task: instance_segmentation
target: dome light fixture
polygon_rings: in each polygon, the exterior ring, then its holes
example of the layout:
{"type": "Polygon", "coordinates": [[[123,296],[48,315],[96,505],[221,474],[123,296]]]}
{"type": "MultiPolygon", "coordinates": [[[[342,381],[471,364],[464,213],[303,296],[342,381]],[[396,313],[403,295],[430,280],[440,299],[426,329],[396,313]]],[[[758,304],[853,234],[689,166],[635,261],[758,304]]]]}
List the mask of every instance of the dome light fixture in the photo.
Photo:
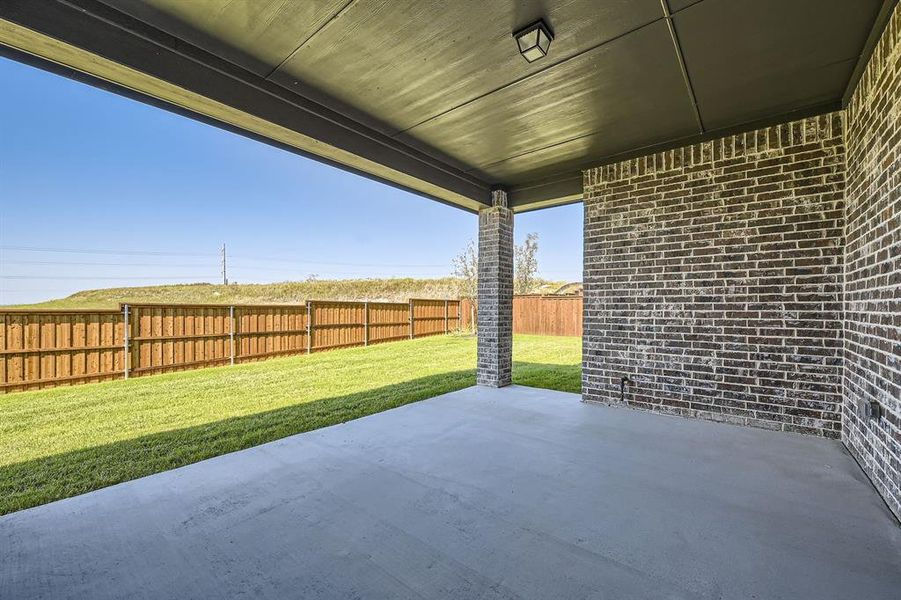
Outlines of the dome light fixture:
{"type": "Polygon", "coordinates": [[[516,40],[520,54],[530,63],[531,63],[547,55],[551,41],[553,40],[553,34],[543,20],[539,20],[514,33],[513,36],[516,40]]]}

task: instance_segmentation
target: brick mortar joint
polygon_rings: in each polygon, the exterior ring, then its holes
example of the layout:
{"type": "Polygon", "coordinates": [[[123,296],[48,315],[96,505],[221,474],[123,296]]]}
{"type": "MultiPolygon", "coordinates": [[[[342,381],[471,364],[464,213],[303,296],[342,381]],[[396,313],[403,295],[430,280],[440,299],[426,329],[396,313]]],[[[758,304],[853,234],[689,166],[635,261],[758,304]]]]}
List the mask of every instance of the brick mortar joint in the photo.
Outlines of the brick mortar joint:
{"type": "Polygon", "coordinates": [[[587,188],[631,181],[640,178],[652,178],[679,173],[689,175],[691,169],[728,168],[733,161],[744,162],[769,158],[774,159],[784,157],[789,150],[813,145],[821,145],[821,149],[831,152],[843,152],[844,123],[845,111],[837,111],[820,115],[727,136],[598,166],[583,171],[583,185],[587,188]]]}
{"type": "Polygon", "coordinates": [[[892,243],[901,238],[901,199],[897,197],[901,159],[901,3],[895,8],[846,110],[813,117],[583,170],[585,204],[583,398],[616,403],[620,401],[619,374],[629,373],[639,382],[626,403],[664,412],[832,437],[839,436],[862,457],[861,463],[897,515],[901,517],[901,455],[901,404],[891,349],[901,330],[892,304],[900,298],[891,282],[901,273],[901,262],[892,243]],[[747,325],[729,321],[729,279],[716,279],[719,271],[738,271],[764,294],[812,294],[813,305],[796,308],[814,314],[839,314],[840,329],[825,335],[817,320],[735,308],[735,318],[747,325]],[[791,335],[802,341],[783,353],[761,333],[752,341],[747,326],[775,328],[774,336],[791,335]],[[715,252],[701,246],[730,245],[742,228],[754,230],[756,249],[715,252]],[[873,421],[858,415],[860,403],[876,399],[888,416],[873,421]],[[731,263],[730,255],[751,252],[761,264],[753,274],[731,263]],[[814,207],[818,220],[799,219],[798,208],[814,207]],[[669,269],[675,256],[690,268],[669,269]],[[770,260],[789,261],[772,265],[773,275],[764,274],[770,260]],[[740,201],[754,209],[731,210],[740,201]],[[840,248],[838,265],[829,258],[840,248]],[[776,194],[765,190],[772,183],[779,188],[776,194]],[[758,172],[777,164],[772,174],[758,172]],[[691,269],[694,260],[706,266],[691,269]]]}
{"type": "Polygon", "coordinates": [[[497,215],[505,217],[512,217],[514,213],[512,209],[502,206],[491,206],[479,209],[479,216],[485,215],[486,216],[493,216],[497,215]]]}

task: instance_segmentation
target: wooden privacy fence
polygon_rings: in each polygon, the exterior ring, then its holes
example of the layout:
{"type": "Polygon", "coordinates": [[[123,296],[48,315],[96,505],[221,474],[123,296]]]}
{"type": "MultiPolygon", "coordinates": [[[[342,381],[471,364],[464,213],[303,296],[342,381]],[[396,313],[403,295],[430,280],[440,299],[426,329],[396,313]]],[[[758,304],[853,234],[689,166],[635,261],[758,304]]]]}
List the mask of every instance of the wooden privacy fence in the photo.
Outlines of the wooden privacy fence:
{"type": "Polygon", "coordinates": [[[405,303],[316,301],[300,305],[170,305],[148,304],[121,305],[121,310],[0,310],[0,392],[18,391],[123,378],[257,360],[272,357],[442,334],[459,329],[460,301],[412,299],[405,303]]]}
{"type": "MultiPolygon", "coordinates": [[[[513,334],[553,335],[558,336],[582,336],[582,311],[583,305],[582,296],[558,296],[518,295],[513,298],[513,334]]],[[[471,305],[469,300],[462,300],[461,305],[461,328],[471,328],[471,305]]]]}

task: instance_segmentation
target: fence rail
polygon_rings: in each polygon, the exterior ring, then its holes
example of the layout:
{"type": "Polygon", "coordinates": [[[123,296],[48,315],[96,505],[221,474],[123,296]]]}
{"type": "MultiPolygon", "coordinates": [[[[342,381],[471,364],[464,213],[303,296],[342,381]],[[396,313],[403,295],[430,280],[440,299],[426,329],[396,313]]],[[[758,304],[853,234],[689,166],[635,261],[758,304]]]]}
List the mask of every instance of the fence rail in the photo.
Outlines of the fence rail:
{"type": "MultiPolygon", "coordinates": [[[[583,300],[581,296],[558,296],[518,295],[513,298],[513,334],[553,335],[558,336],[582,336],[582,318],[583,300]]],[[[472,310],[469,300],[463,300],[461,304],[461,328],[471,328],[476,311],[472,310]]]]}
{"type": "Polygon", "coordinates": [[[406,303],[310,301],[302,305],[186,305],[140,304],[121,305],[120,310],[0,310],[0,393],[116,379],[259,360],[266,358],[442,334],[460,329],[460,301],[413,299],[406,303]]]}

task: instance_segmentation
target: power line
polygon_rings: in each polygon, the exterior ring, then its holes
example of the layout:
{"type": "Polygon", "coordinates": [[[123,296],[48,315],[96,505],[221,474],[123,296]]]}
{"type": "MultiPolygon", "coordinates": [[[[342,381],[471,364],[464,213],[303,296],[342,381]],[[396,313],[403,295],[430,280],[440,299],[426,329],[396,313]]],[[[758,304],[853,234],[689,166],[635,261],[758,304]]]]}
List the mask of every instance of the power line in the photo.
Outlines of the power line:
{"type": "MultiPolygon", "coordinates": [[[[159,267],[176,268],[207,267],[209,263],[181,263],[177,264],[167,263],[121,262],[49,261],[13,260],[4,260],[0,262],[0,267],[7,265],[34,265],[57,266],[94,266],[117,267],[159,267]]],[[[280,267],[270,267],[236,263],[230,261],[228,266],[232,269],[273,272],[280,273],[289,273],[300,270],[301,267],[294,268],[290,266],[280,267]]],[[[543,275],[554,274],[581,274],[581,269],[546,270],[541,269],[539,273],[543,275]]],[[[367,274],[360,271],[336,271],[328,269],[328,273],[351,274],[367,274]]],[[[335,263],[319,263],[307,262],[304,264],[328,266],[335,263]]],[[[388,268],[388,266],[374,264],[370,266],[388,268]]],[[[435,267],[446,267],[446,265],[435,265],[435,267]]],[[[427,268],[423,264],[421,268],[427,268]]]]}
{"type": "MultiPolygon", "coordinates": [[[[67,261],[43,261],[21,260],[0,260],[0,266],[7,265],[46,265],[75,266],[100,266],[123,267],[167,267],[172,268],[195,267],[202,267],[209,266],[209,263],[180,263],[176,264],[170,263],[122,262],[67,261]]],[[[234,263],[230,259],[228,264],[229,268],[250,269],[265,271],[285,272],[293,269],[289,264],[284,267],[269,267],[246,264],[234,263]]],[[[334,263],[317,263],[310,261],[303,263],[309,265],[330,265],[334,263]]],[[[446,267],[446,265],[435,265],[435,267],[446,267]]],[[[385,265],[371,265],[382,267],[385,265]]]]}
{"type": "Polygon", "coordinates": [[[275,257],[255,257],[239,255],[232,255],[232,258],[240,258],[246,260],[250,260],[270,262],[281,262],[303,264],[346,266],[377,267],[391,267],[414,268],[420,267],[424,268],[429,267],[448,267],[450,263],[432,264],[411,264],[389,263],[355,263],[341,262],[319,261],[279,258],[275,257]]]}
{"type": "MultiPolygon", "coordinates": [[[[109,262],[57,261],[20,261],[16,260],[10,261],[0,261],[0,267],[8,265],[76,266],[119,267],[156,267],[179,268],[205,267],[210,265],[202,263],[186,263],[181,264],[163,263],[131,263],[109,262]]],[[[298,274],[306,274],[317,269],[298,266],[270,267],[229,262],[230,269],[248,273],[257,272],[282,273],[287,275],[298,274]]],[[[334,274],[374,276],[372,271],[351,271],[327,269],[322,269],[322,273],[330,273],[334,274]]],[[[540,275],[581,275],[581,270],[576,269],[566,270],[547,270],[541,269],[540,275]]],[[[335,263],[320,263],[306,262],[310,266],[327,266],[335,263]]],[[[376,264],[365,265],[384,269],[392,267],[376,264]]]]}
{"type": "MultiPolygon", "coordinates": [[[[374,277],[379,276],[387,276],[384,272],[335,270],[331,269],[309,269],[298,267],[294,268],[286,266],[282,268],[235,264],[229,263],[229,269],[233,274],[236,269],[244,278],[261,272],[282,274],[286,277],[306,276],[316,272],[321,275],[345,275],[374,277]]],[[[78,262],[60,261],[1,261],[0,266],[0,273],[4,266],[11,265],[76,266],[119,267],[129,268],[138,267],[156,267],[177,268],[205,267],[210,265],[198,264],[131,263],[78,262]]],[[[409,275],[395,275],[390,276],[400,277],[409,275]]]]}
{"type": "Polygon", "coordinates": [[[4,289],[0,288],[0,294],[14,294],[26,292],[55,292],[68,291],[72,289],[71,287],[65,287],[61,288],[17,288],[14,290],[4,289]]]}
{"type": "MultiPolygon", "coordinates": [[[[0,250],[54,253],[94,254],[103,255],[136,256],[206,257],[218,256],[222,264],[223,281],[228,280],[225,268],[225,244],[217,254],[152,251],[126,251],[99,249],[59,248],[0,245],[0,250]]],[[[307,265],[324,267],[332,266],[383,268],[448,268],[450,263],[415,264],[411,263],[364,263],[306,260],[295,258],[231,255],[231,260],[238,259],[262,262],[274,262],[298,265],[307,265]]],[[[148,263],[122,263],[47,261],[9,261],[3,260],[0,264],[48,264],[90,266],[206,266],[202,264],[177,265],[148,263]]],[[[580,273],[579,268],[570,270],[540,270],[545,274],[573,274],[580,273]]],[[[283,271],[278,269],[248,265],[240,265],[232,264],[232,267],[273,271],[283,271]]]]}
{"type": "MultiPolygon", "coordinates": [[[[308,271],[303,273],[299,272],[292,273],[274,269],[270,271],[284,274],[285,277],[297,277],[313,275],[321,277],[325,277],[333,275],[352,276],[359,278],[416,278],[403,275],[395,275],[373,274],[372,272],[354,271],[316,270],[318,272],[308,271]]],[[[244,276],[249,277],[256,272],[256,269],[249,269],[244,276]]],[[[429,277],[429,279],[441,277],[429,277]]]]}
{"type": "Polygon", "coordinates": [[[117,266],[126,267],[145,266],[178,268],[187,267],[204,267],[209,266],[208,263],[182,263],[178,264],[166,263],[151,263],[91,262],[69,261],[31,261],[27,260],[21,261],[15,260],[11,261],[7,260],[0,261],[0,266],[5,265],[60,265],[64,266],[68,265],[75,266],[117,266]]]}
{"type": "Polygon", "coordinates": [[[163,280],[191,280],[199,282],[207,282],[204,280],[215,279],[214,277],[204,276],[179,276],[157,277],[105,277],[83,276],[63,276],[59,275],[45,276],[21,275],[0,275],[0,279],[17,280],[163,280]]]}
{"type": "Polygon", "coordinates": [[[35,252],[60,253],[94,254],[146,256],[216,256],[215,254],[199,253],[174,252],[154,251],[135,251],[104,249],[83,249],[16,246],[1,245],[0,250],[35,252]]]}
{"type": "MultiPolygon", "coordinates": [[[[106,249],[58,248],[0,245],[0,250],[33,252],[111,255],[146,256],[176,256],[209,257],[216,256],[221,258],[222,251],[216,254],[155,251],[130,251],[106,249]]],[[[381,263],[360,263],[307,260],[279,257],[245,256],[241,255],[237,256],[232,255],[232,258],[240,258],[253,261],[322,265],[372,267],[399,267],[406,268],[447,267],[449,263],[429,264],[381,263]]]]}

